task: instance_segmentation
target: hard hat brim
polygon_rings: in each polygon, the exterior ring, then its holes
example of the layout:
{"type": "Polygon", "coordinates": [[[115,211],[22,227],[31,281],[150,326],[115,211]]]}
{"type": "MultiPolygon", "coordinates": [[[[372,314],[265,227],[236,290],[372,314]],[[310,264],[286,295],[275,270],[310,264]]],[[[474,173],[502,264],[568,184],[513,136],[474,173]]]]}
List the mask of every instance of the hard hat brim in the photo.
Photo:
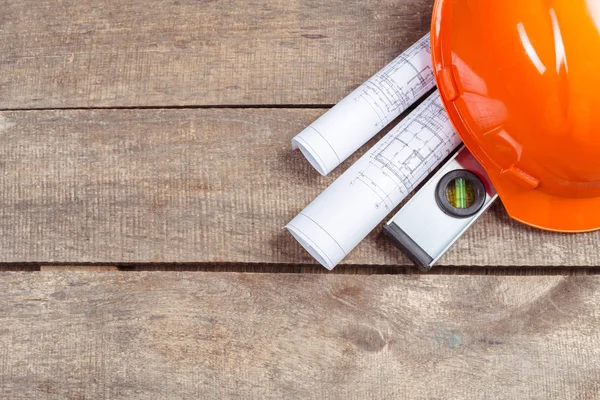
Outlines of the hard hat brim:
{"type": "Polygon", "coordinates": [[[526,225],[543,230],[567,233],[580,233],[600,230],[600,205],[600,198],[569,198],[553,196],[537,190],[526,190],[493,173],[490,177],[510,217],[526,225]]]}

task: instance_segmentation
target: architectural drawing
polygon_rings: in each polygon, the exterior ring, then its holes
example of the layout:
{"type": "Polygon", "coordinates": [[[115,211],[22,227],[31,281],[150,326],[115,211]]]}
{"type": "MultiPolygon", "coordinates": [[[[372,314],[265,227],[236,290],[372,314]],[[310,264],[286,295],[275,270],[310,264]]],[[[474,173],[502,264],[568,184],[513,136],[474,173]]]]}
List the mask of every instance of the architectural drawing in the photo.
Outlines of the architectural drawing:
{"type": "Polygon", "coordinates": [[[332,269],[390,213],[450,154],[460,145],[461,141],[455,132],[443,107],[437,91],[425,100],[408,116],[393,129],[289,223],[286,227],[304,248],[326,268],[332,269]]]}
{"type": "Polygon", "coordinates": [[[301,150],[307,159],[319,173],[326,175],[412,105],[431,90],[435,85],[431,62],[429,34],[427,34],[394,60],[387,65],[291,140],[292,148],[301,150]]]}

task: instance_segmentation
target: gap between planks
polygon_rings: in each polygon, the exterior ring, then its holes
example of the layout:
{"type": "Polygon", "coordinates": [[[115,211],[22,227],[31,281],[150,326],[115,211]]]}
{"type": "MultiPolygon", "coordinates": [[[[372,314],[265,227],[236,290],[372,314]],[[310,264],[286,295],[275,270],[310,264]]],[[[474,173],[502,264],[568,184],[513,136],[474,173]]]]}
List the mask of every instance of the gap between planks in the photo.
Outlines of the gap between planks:
{"type": "Polygon", "coordinates": [[[600,269],[589,267],[493,267],[488,268],[458,267],[441,266],[428,272],[421,271],[414,267],[398,266],[377,266],[343,265],[337,267],[332,271],[328,271],[317,265],[270,264],[241,264],[235,263],[213,264],[195,264],[191,263],[177,264],[164,264],[160,263],[152,264],[104,265],[88,264],[25,264],[0,264],[0,272],[105,272],[123,271],[128,272],[160,271],[167,272],[212,272],[235,273],[270,273],[293,274],[328,274],[351,275],[443,275],[466,276],[577,276],[600,275],[600,269]]]}
{"type": "MultiPolygon", "coordinates": [[[[233,104],[215,105],[196,105],[190,104],[188,105],[171,105],[151,106],[114,106],[74,107],[61,107],[37,108],[33,107],[25,108],[0,108],[0,112],[46,111],[83,111],[106,110],[185,110],[204,109],[208,110],[213,109],[310,109],[324,110],[332,108],[336,104],[257,104],[237,105],[233,104]]],[[[417,105],[413,105],[410,109],[414,109],[417,105]]]]}

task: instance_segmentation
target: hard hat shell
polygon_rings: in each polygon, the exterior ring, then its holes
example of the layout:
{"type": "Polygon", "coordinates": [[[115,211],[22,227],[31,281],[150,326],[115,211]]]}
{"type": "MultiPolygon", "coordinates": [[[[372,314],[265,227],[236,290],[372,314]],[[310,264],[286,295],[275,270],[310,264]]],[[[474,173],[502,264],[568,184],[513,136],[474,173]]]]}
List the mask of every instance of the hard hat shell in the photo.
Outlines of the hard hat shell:
{"type": "Polygon", "coordinates": [[[580,232],[600,229],[600,0],[529,0],[509,1],[465,0],[435,0],[431,30],[433,68],[442,100],[453,124],[464,143],[483,166],[494,184],[510,216],[526,224],[548,230],[567,232],[580,232]]]}

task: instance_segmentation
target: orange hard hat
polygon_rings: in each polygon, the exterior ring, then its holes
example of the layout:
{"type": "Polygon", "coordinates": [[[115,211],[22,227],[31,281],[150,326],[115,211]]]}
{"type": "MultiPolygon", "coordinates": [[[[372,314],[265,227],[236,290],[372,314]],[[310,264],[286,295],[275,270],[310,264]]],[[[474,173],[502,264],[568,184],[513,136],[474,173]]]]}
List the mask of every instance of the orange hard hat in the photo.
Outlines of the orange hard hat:
{"type": "Polygon", "coordinates": [[[510,216],[526,224],[542,229],[565,232],[582,232],[600,229],[600,0],[530,0],[508,1],[466,0],[437,0],[434,7],[431,31],[432,61],[440,94],[451,121],[464,143],[486,170],[510,216]]]}

